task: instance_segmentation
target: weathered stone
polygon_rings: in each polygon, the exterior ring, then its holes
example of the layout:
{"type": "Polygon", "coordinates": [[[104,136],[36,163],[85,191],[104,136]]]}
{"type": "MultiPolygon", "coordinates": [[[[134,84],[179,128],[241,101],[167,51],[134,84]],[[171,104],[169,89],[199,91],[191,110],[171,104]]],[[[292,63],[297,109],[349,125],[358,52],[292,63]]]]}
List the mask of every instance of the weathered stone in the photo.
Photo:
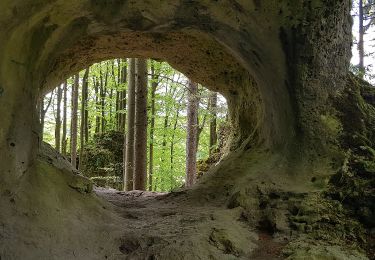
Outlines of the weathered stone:
{"type": "MultiPolygon", "coordinates": [[[[316,258],[326,254],[329,259],[340,258],[345,253],[349,258],[365,258],[359,247],[363,245],[361,237],[364,233],[362,224],[351,217],[352,207],[363,196],[370,202],[373,180],[371,155],[375,144],[373,96],[371,89],[356,87],[354,78],[348,74],[351,46],[350,1],[340,0],[195,1],[174,1],[18,0],[0,2],[0,85],[3,89],[0,101],[0,194],[9,194],[0,198],[0,222],[6,235],[0,236],[0,252],[4,258],[103,258],[119,254],[141,259],[152,257],[164,259],[211,259],[227,259],[226,251],[235,253],[233,257],[248,259],[249,255],[237,245],[249,245],[254,239],[247,226],[290,239],[287,252],[290,258],[298,259],[309,254],[316,258]],[[232,133],[226,157],[191,190],[168,198],[181,206],[195,205],[196,209],[181,217],[176,214],[166,228],[162,219],[153,225],[142,225],[143,232],[163,230],[161,239],[152,244],[147,241],[128,245],[121,243],[122,234],[134,234],[134,227],[118,229],[126,224],[116,211],[91,194],[80,194],[70,187],[89,193],[90,184],[70,171],[64,172],[59,166],[62,160],[43,155],[38,159],[39,144],[36,103],[39,96],[89,64],[113,57],[150,57],[166,61],[195,81],[223,94],[228,100],[232,133]],[[215,224],[226,227],[226,232],[212,236],[218,244],[209,244],[210,221],[200,225],[200,219],[207,222],[207,216],[199,219],[195,214],[205,207],[214,207],[215,224]],[[178,241],[169,240],[180,225],[183,230],[178,241]],[[183,223],[180,219],[192,219],[196,221],[183,223]],[[336,196],[348,199],[337,202],[336,196]],[[233,243],[235,234],[242,234],[233,243]],[[351,247],[347,246],[350,241],[355,241],[351,247]],[[221,209],[226,204],[230,209],[221,209]]],[[[367,202],[362,211],[366,220],[373,205],[367,202]]]]}

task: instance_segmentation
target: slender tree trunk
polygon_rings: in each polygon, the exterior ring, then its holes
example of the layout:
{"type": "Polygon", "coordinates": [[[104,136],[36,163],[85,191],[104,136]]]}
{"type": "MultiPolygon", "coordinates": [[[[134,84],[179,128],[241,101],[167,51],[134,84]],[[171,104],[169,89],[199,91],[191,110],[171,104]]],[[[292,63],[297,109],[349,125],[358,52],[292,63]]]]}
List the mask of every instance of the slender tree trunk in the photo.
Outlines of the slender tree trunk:
{"type": "MultiPolygon", "coordinates": [[[[125,132],[126,116],[126,112],[125,114],[127,100],[126,99],[126,91],[127,90],[123,89],[120,94],[120,108],[122,112],[120,115],[120,125],[119,129],[121,132],[125,132]]],[[[122,67],[121,78],[121,84],[124,86],[127,80],[127,68],[125,65],[122,67]]]]}
{"type": "Polygon", "coordinates": [[[88,85],[89,67],[87,70],[88,75],[85,81],[86,86],[85,87],[86,92],[85,95],[85,103],[84,124],[85,128],[84,131],[84,135],[85,143],[87,143],[89,139],[89,117],[88,100],[88,94],[89,96],[88,89],[88,85]]]}
{"type": "Polygon", "coordinates": [[[136,59],[136,98],[135,121],[135,152],[134,175],[134,186],[133,186],[135,190],[146,190],[147,174],[147,84],[147,61],[143,59],[136,59]]]}
{"type": "Polygon", "coordinates": [[[67,155],[67,142],[66,138],[67,132],[67,81],[65,81],[63,87],[63,117],[62,142],[62,153],[63,155],[67,155]]]}
{"type": "Polygon", "coordinates": [[[43,96],[39,99],[38,103],[39,103],[38,107],[39,106],[40,125],[40,138],[41,142],[43,142],[44,136],[44,128],[45,120],[44,99],[45,97],[43,96]]]}
{"type": "Polygon", "coordinates": [[[38,104],[40,111],[40,139],[42,143],[43,141],[44,130],[45,120],[45,116],[51,104],[53,97],[53,92],[52,92],[50,97],[48,100],[47,105],[48,106],[44,107],[44,102],[45,96],[41,97],[39,101],[39,106],[38,104]]]}
{"type": "Polygon", "coordinates": [[[106,72],[104,76],[104,81],[103,79],[103,75],[101,65],[100,68],[100,87],[101,113],[101,133],[105,133],[106,123],[105,110],[107,89],[108,77],[108,63],[104,63],[106,64],[106,72]]]}
{"type": "Polygon", "coordinates": [[[104,91],[103,80],[102,63],[100,63],[99,66],[99,83],[100,81],[99,89],[100,101],[99,99],[100,105],[100,128],[99,132],[102,133],[103,133],[104,127],[104,91]]]}
{"type": "MultiPolygon", "coordinates": [[[[207,113],[204,113],[203,117],[202,124],[199,123],[199,107],[201,99],[201,96],[199,94],[199,88],[198,86],[197,97],[197,137],[196,135],[197,139],[196,144],[197,148],[196,149],[198,150],[200,139],[201,134],[203,131],[206,124],[207,117],[207,113]]],[[[207,111],[209,111],[209,103],[208,101],[207,107],[207,111]]]]}
{"type": "Polygon", "coordinates": [[[198,119],[198,100],[197,96],[198,92],[198,87],[196,83],[189,81],[188,90],[188,94],[187,117],[187,130],[186,153],[186,176],[185,187],[191,187],[195,183],[196,179],[196,161],[197,147],[198,119]]]}
{"type": "Polygon", "coordinates": [[[211,114],[210,119],[210,131],[209,154],[211,155],[215,149],[217,142],[217,94],[216,92],[212,92],[211,91],[209,100],[210,114],[211,114]]]}
{"type": "Polygon", "coordinates": [[[364,59],[365,54],[364,49],[364,36],[365,32],[364,27],[364,9],[363,0],[359,0],[359,39],[358,43],[359,59],[359,75],[363,78],[365,74],[364,59]]]}
{"type": "MultiPolygon", "coordinates": [[[[173,97],[173,95],[170,90],[173,87],[168,88],[168,84],[166,84],[165,87],[165,98],[164,109],[165,113],[164,120],[164,124],[162,140],[162,149],[161,162],[162,170],[166,172],[167,170],[166,158],[167,148],[167,135],[169,128],[170,123],[169,122],[170,110],[170,106],[167,100],[171,94],[173,97]]],[[[166,181],[161,181],[160,184],[160,189],[165,190],[166,181]]]]}
{"type": "Polygon", "coordinates": [[[129,59],[129,64],[128,68],[129,70],[128,99],[127,114],[128,112],[127,123],[127,130],[126,141],[124,151],[125,149],[124,182],[124,190],[129,191],[133,189],[134,160],[134,148],[135,114],[135,58],[129,59]]]}
{"type": "MultiPolygon", "coordinates": [[[[114,90],[113,86],[110,87],[109,96],[109,120],[111,128],[112,129],[110,130],[115,129],[117,128],[112,126],[114,125],[113,123],[115,119],[113,119],[113,99],[113,94],[114,90]]],[[[114,66],[115,62],[113,59],[111,62],[111,77],[113,84],[114,82],[115,88],[115,89],[117,88],[116,83],[117,83],[116,80],[114,66]]],[[[116,116],[114,117],[116,118],[116,116]]]]}
{"type": "Polygon", "coordinates": [[[175,135],[180,114],[181,106],[181,102],[184,97],[184,95],[182,95],[180,100],[178,102],[178,106],[174,123],[171,141],[170,152],[170,175],[171,191],[174,187],[174,181],[173,177],[174,169],[174,151],[175,139],[175,135]]]}
{"type": "Polygon", "coordinates": [[[85,137],[87,126],[87,122],[86,118],[87,114],[87,101],[88,95],[87,97],[88,87],[88,82],[89,68],[87,68],[84,75],[82,85],[82,93],[81,98],[82,96],[81,103],[81,115],[80,136],[80,145],[79,164],[79,168],[81,171],[82,167],[82,159],[86,136],[85,137]]]}
{"type": "Polygon", "coordinates": [[[76,162],[77,156],[77,134],[78,108],[78,98],[79,90],[78,92],[79,86],[79,76],[78,72],[75,76],[75,81],[73,86],[72,95],[72,101],[71,130],[71,161],[72,165],[76,168],[77,166],[76,162]]]}
{"type": "Polygon", "coordinates": [[[169,109],[166,109],[166,114],[164,118],[164,125],[163,138],[162,145],[163,153],[165,152],[167,143],[167,133],[169,126],[169,109]]]}
{"type": "Polygon", "coordinates": [[[95,105],[96,110],[95,125],[95,132],[97,135],[100,131],[100,106],[101,104],[99,94],[99,83],[96,77],[93,78],[94,85],[95,97],[95,101],[96,107],[95,105]]]}
{"type": "Polygon", "coordinates": [[[55,147],[58,152],[60,152],[61,132],[61,107],[62,93],[62,89],[60,85],[59,85],[57,89],[57,105],[55,123],[55,147]]]}
{"type": "Polygon", "coordinates": [[[153,191],[157,191],[159,180],[159,179],[157,175],[153,177],[153,191]]]}
{"type": "MultiPolygon", "coordinates": [[[[164,109],[165,113],[164,120],[163,132],[162,141],[162,149],[161,164],[162,168],[166,173],[167,169],[166,161],[167,141],[167,134],[169,127],[169,116],[170,112],[169,109],[169,105],[166,99],[167,99],[170,94],[170,91],[168,90],[168,86],[166,83],[165,90],[165,97],[164,109]]],[[[164,184],[165,186],[165,182],[161,181],[161,189],[165,189],[164,184]]]]}
{"type": "Polygon", "coordinates": [[[117,59],[117,75],[116,94],[116,129],[117,131],[121,131],[120,127],[121,125],[121,96],[122,90],[121,79],[122,71],[121,64],[121,60],[119,59],[117,59]]]}
{"type": "Polygon", "coordinates": [[[148,182],[149,190],[152,191],[153,183],[153,167],[154,147],[154,138],[155,118],[156,113],[155,100],[156,92],[158,84],[157,79],[158,81],[158,77],[159,76],[155,75],[155,69],[153,61],[151,67],[152,80],[151,87],[152,87],[151,92],[151,116],[150,125],[149,146],[149,171],[148,182]]]}
{"type": "Polygon", "coordinates": [[[113,89],[110,89],[109,92],[109,119],[108,121],[110,129],[111,130],[113,129],[112,124],[113,126],[113,110],[112,112],[113,108],[112,103],[113,93],[113,89]]]}
{"type": "MultiPolygon", "coordinates": [[[[120,93],[119,98],[120,96],[120,101],[119,106],[120,104],[121,113],[119,119],[119,128],[120,132],[122,132],[124,136],[123,159],[124,163],[125,163],[126,143],[127,138],[126,127],[127,112],[126,109],[127,102],[126,101],[126,91],[124,88],[120,93]]],[[[124,87],[127,80],[127,68],[125,64],[123,67],[119,67],[119,74],[121,74],[121,79],[119,76],[119,80],[122,85],[122,87],[124,87]]],[[[133,75],[133,79],[135,79],[134,76],[136,75],[133,75]]],[[[125,172],[125,167],[124,169],[123,169],[125,172]]]]}
{"type": "Polygon", "coordinates": [[[119,92],[117,88],[116,93],[116,130],[119,131],[120,131],[120,111],[119,113],[120,109],[120,90],[119,92]]]}
{"type": "MultiPolygon", "coordinates": [[[[162,158],[163,165],[164,163],[164,155],[166,150],[167,142],[167,135],[168,129],[170,125],[169,121],[170,111],[170,106],[168,103],[167,99],[169,99],[170,95],[173,99],[177,88],[173,88],[171,85],[168,89],[168,84],[166,84],[165,87],[165,101],[164,105],[165,109],[164,126],[162,146],[163,155],[162,158]]],[[[175,77],[175,74],[173,74],[172,79],[175,77]]]]}

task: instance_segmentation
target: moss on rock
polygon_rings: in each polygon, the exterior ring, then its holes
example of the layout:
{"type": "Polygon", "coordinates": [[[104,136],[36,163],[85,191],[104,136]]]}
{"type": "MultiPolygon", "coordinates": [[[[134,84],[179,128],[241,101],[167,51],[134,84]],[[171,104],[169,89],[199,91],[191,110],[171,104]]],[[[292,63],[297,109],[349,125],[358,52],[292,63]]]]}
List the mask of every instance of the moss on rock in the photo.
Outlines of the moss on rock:
{"type": "Polygon", "coordinates": [[[93,183],[87,178],[83,176],[71,165],[69,161],[54,149],[53,150],[52,146],[43,142],[41,151],[39,154],[40,170],[50,173],[51,171],[48,167],[54,167],[59,170],[54,172],[62,173],[65,181],[68,186],[76,190],[81,193],[91,193],[93,189],[93,183]]]}
{"type": "Polygon", "coordinates": [[[88,143],[85,147],[83,153],[81,170],[84,176],[88,177],[98,186],[105,187],[109,187],[120,190],[122,189],[123,163],[123,152],[124,134],[116,131],[110,131],[103,134],[96,134],[92,142],[88,143]]]}

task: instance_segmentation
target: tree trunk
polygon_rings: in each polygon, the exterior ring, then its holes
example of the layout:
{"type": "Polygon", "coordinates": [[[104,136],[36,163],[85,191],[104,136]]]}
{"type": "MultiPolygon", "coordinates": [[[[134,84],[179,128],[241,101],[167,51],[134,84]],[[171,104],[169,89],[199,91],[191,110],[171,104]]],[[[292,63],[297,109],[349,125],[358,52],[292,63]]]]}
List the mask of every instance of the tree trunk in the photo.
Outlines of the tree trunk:
{"type": "Polygon", "coordinates": [[[89,96],[88,89],[88,81],[89,69],[88,67],[87,72],[88,74],[85,82],[86,86],[85,87],[86,91],[85,96],[85,105],[84,124],[85,128],[84,131],[84,135],[85,143],[87,143],[89,139],[89,117],[88,100],[88,94],[89,96]]]}
{"type": "Polygon", "coordinates": [[[48,106],[44,107],[44,102],[45,96],[41,97],[39,101],[39,105],[38,106],[40,110],[40,138],[42,142],[43,140],[44,129],[45,121],[45,116],[51,104],[53,97],[53,92],[52,90],[50,98],[48,100],[47,105],[48,106]]]}
{"type": "Polygon", "coordinates": [[[120,112],[120,96],[121,90],[118,89],[121,87],[121,79],[120,81],[121,74],[121,63],[120,59],[117,59],[117,74],[116,91],[116,102],[115,100],[116,106],[116,130],[119,131],[120,131],[120,115],[119,110],[120,112]]]}
{"type": "Polygon", "coordinates": [[[42,96],[38,101],[39,118],[40,124],[40,134],[39,134],[41,142],[43,142],[44,132],[45,115],[44,108],[44,100],[45,96],[42,96]]]}
{"type": "Polygon", "coordinates": [[[61,150],[63,155],[66,155],[67,153],[67,142],[66,138],[67,132],[67,82],[66,79],[63,85],[63,114],[62,139],[62,145],[61,143],[62,150],[61,150]]]}
{"type": "MultiPolygon", "coordinates": [[[[169,97],[174,95],[174,92],[176,88],[171,87],[170,85],[168,89],[168,84],[166,84],[165,87],[165,95],[164,100],[165,98],[164,107],[165,114],[164,119],[164,123],[163,130],[162,143],[161,168],[162,170],[167,171],[166,157],[167,149],[167,135],[170,124],[169,120],[170,118],[170,105],[168,101],[169,97]],[[170,91],[173,89],[174,91],[170,91]]],[[[160,188],[163,190],[167,189],[165,187],[166,183],[165,181],[161,181],[160,184],[160,188]]]]}
{"type": "Polygon", "coordinates": [[[153,183],[153,166],[154,146],[154,138],[155,118],[156,113],[155,100],[156,92],[158,84],[157,79],[158,81],[158,77],[155,73],[154,61],[151,64],[151,73],[152,77],[151,90],[151,118],[150,122],[149,149],[149,169],[148,182],[149,190],[152,191],[153,183]]]}
{"type": "Polygon", "coordinates": [[[360,77],[364,78],[365,73],[364,58],[365,55],[364,50],[364,36],[365,32],[364,25],[364,18],[365,20],[364,13],[364,9],[363,0],[359,0],[359,39],[358,43],[359,59],[359,66],[358,64],[359,69],[359,73],[360,77]]]}
{"type": "Polygon", "coordinates": [[[108,63],[104,63],[106,64],[106,72],[103,80],[103,77],[102,68],[100,65],[100,93],[101,111],[101,133],[105,133],[106,125],[105,108],[106,102],[106,97],[108,78],[108,63]]]}
{"type": "Polygon", "coordinates": [[[129,74],[128,95],[128,106],[127,111],[128,115],[127,120],[127,132],[124,151],[125,149],[124,172],[124,190],[128,191],[133,190],[133,185],[134,163],[134,141],[135,107],[135,58],[130,58],[129,61],[129,65],[128,67],[129,71],[128,76],[129,74]]]}
{"type": "Polygon", "coordinates": [[[57,89],[57,102],[56,106],[57,106],[56,112],[55,125],[55,148],[59,153],[60,151],[60,141],[61,134],[60,136],[61,130],[61,107],[62,93],[62,89],[60,85],[59,85],[57,89]]]}
{"type": "Polygon", "coordinates": [[[87,124],[87,119],[88,113],[87,115],[88,110],[87,109],[88,89],[88,84],[89,68],[87,68],[84,75],[82,84],[82,88],[81,111],[81,116],[80,137],[80,145],[79,164],[79,168],[81,171],[82,167],[82,162],[83,152],[86,139],[87,141],[86,132],[88,127],[87,124]]]}
{"type": "Polygon", "coordinates": [[[216,148],[217,140],[217,93],[215,92],[211,92],[210,95],[209,100],[210,114],[210,131],[209,150],[209,154],[211,155],[215,149],[216,148]]]}
{"type": "MultiPolygon", "coordinates": [[[[167,143],[167,134],[169,126],[169,116],[170,112],[169,109],[169,105],[167,101],[165,101],[164,105],[164,109],[165,113],[164,120],[163,132],[162,141],[162,146],[161,165],[162,166],[161,169],[165,171],[166,171],[167,167],[165,157],[166,159],[167,143]]],[[[165,97],[163,98],[167,99],[170,93],[169,93],[168,89],[168,85],[166,83],[165,90],[165,97]]],[[[163,181],[159,182],[161,183],[160,187],[163,191],[165,189],[164,184],[165,186],[165,182],[163,181]]]]}
{"type": "MultiPolygon", "coordinates": [[[[126,111],[125,113],[126,107],[126,91],[124,88],[120,93],[120,107],[121,111],[119,123],[120,123],[119,129],[121,132],[125,132],[126,116],[126,111]]],[[[127,80],[127,69],[125,64],[121,69],[121,82],[122,86],[124,86],[127,80]]]]}
{"type": "Polygon", "coordinates": [[[136,94],[135,117],[135,149],[134,172],[134,186],[133,186],[135,190],[146,190],[147,172],[147,74],[147,61],[144,59],[136,59],[136,94]]]}
{"type": "Polygon", "coordinates": [[[103,76],[102,67],[102,63],[100,63],[99,66],[99,91],[100,99],[99,97],[100,109],[100,125],[99,132],[102,133],[103,133],[104,127],[104,96],[103,76]]]}
{"type": "MultiPolygon", "coordinates": [[[[111,85],[109,93],[109,122],[111,127],[111,131],[112,129],[116,129],[117,128],[112,126],[114,126],[113,114],[113,99],[114,87],[111,85]]],[[[116,84],[117,84],[116,80],[114,66],[115,62],[113,59],[111,62],[111,79],[114,84],[116,90],[117,87],[116,84]]],[[[116,119],[116,113],[115,115],[115,121],[116,119]]]]}
{"type": "Polygon", "coordinates": [[[77,134],[78,108],[78,98],[79,90],[78,92],[79,86],[79,76],[78,72],[75,76],[75,80],[72,91],[72,102],[71,123],[71,163],[75,168],[77,167],[76,163],[77,155],[77,134]]]}
{"type": "Polygon", "coordinates": [[[96,112],[95,123],[95,132],[96,134],[100,132],[100,105],[99,88],[99,83],[96,77],[95,76],[93,77],[95,96],[95,102],[96,106],[95,107],[96,112]]]}
{"type": "Polygon", "coordinates": [[[196,161],[197,147],[198,121],[197,123],[198,103],[197,93],[198,88],[196,83],[189,81],[188,90],[188,94],[187,117],[187,129],[186,152],[186,176],[185,187],[191,187],[195,183],[196,179],[196,161]]]}
{"type": "Polygon", "coordinates": [[[120,91],[116,90],[116,130],[119,131],[120,131],[120,111],[119,113],[120,109],[120,91]]]}
{"type": "MultiPolygon", "coordinates": [[[[199,93],[199,87],[198,85],[197,98],[197,134],[196,149],[198,150],[200,139],[201,134],[203,131],[206,124],[207,117],[207,113],[204,113],[203,116],[202,124],[199,123],[199,109],[201,100],[201,96],[199,93]]],[[[209,111],[209,101],[207,107],[206,111],[209,111]]]]}
{"type": "Polygon", "coordinates": [[[175,139],[178,121],[180,116],[181,104],[182,99],[184,98],[184,93],[179,101],[178,99],[178,107],[176,113],[173,129],[172,133],[170,149],[170,175],[171,191],[174,187],[174,181],[173,177],[174,169],[174,153],[175,139]]]}

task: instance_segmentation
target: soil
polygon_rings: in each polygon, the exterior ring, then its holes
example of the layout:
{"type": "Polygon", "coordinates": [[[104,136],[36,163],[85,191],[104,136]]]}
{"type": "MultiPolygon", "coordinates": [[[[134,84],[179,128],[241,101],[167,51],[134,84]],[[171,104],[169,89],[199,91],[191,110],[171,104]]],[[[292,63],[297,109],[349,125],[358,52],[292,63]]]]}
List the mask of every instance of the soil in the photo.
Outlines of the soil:
{"type": "MultiPolygon", "coordinates": [[[[163,259],[163,256],[154,254],[156,248],[161,244],[167,246],[181,240],[186,242],[195,237],[197,242],[201,243],[200,237],[206,235],[206,242],[212,249],[211,259],[265,259],[269,260],[274,259],[283,259],[281,252],[285,244],[274,239],[271,234],[263,231],[253,230],[247,226],[245,222],[239,217],[236,224],[243,228],[242,232],[248,232],[247,238],[250,236],[253,242],[247,246],[237,240],[237,236],[240,237],[244,234],[232,234],[225,225],[225,216],[231,216],[238,213],[238,209],[231,210],[214,206],[200,205],[195,205],[185,200],[185,192],[169,193],[163,193],[143,191],[139,191],[123,192],[112,189],[96,188],[94,190],[97,195],[113,205],[117,214],[123,218],[126,226],[131,227],[129,233],[140,234],[144,234],[143,238],[138,240],[133,237],[125,235],[122,244],[119,249],[120,252],[126,255],[131,259],[147,255],[149,259],[163,259]]],[[[204,259],[199,254],[199,248],[197,248],[197,259],[204,259]]],[[[193,252],[192,259],[196,259],[193,252]]]]}
{"type": "Polygon", "coordinates": [[[264,232],[260,232],[259,235],[258,248],[256,249],[251,257],[251,259],[260,260],[271,260],[284,259],[282,256],[282,251],[284,247],[287,243],[285,242],[281,242],[274,240],[271,234],[264,232]]]}

